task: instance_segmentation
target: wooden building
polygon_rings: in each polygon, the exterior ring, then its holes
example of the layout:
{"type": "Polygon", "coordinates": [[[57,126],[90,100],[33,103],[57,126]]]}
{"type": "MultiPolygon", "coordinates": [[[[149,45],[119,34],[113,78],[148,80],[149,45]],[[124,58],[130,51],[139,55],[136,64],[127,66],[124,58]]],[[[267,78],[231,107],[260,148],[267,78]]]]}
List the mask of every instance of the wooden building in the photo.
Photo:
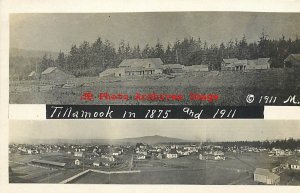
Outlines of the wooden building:
{"type": "Polygon", "coordinates": [[[162,65],[163,63],[160,58],[147,58],[145,59],[126,59],[121,62],[119,66],[120,69],[124,69],[125,73],[125,76],[140,76],[158,74],[162,74],[163,67],[162,65]]]}
{"type": "Polygon", "coordinates": [[[50,67],[48,68],[41,73],[41,80],[49,81],[64,82],[65,82],[70,79],[74,78],[74,76],[66,73],[58,68],[56,67],[50,67]]]}
{"type": "Polygon", "coordinates": [[[277,175],[269,171],[268,169],[256,168],[254,172],[254,181],[259,182],[265,184],[278,184],[280,181],[280,176],[277,175]]]}
{"type": "Polygon", "coordinates": [[[290,54],[284,61],[284,67],[300,67],[300,54],[290,54]]]}

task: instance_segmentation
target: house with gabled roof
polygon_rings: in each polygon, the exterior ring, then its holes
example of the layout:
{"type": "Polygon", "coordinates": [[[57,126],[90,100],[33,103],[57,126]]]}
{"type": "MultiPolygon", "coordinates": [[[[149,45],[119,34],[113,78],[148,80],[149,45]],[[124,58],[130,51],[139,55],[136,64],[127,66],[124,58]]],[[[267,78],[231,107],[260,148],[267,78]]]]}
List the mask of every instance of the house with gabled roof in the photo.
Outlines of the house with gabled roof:
{"type": "Polygon", "coordinates": [[[300,170],[300,161],[296,160],[292,160],[288,162],[288,167],[293,170],[300,170]]]}
{"type": "Polygon", "coordinates": [[[236,58],[231,58],[229,59],[223,59],[221,65],[221,70],[224,71],[233,71],[235,70],[235,66],[234,63],[239,60],[236,58]]]}
{"type": "Polygon", "coordinates": [[[290,54],[284,61],[284,67],[300,67],[300,54],[290,54]]]}
{"type": "Polygon", "coordinates": [[[238,60],[237,58],[233,58],[231,59],[223,59],[222,63],[221,64],[221,70],[224,71],[240,71],[251,70],[255,70],[270,69],[270,58],[261,58],[250,60],[238,60]]]}
{"type": "Polygon", "coordinates": [[[121,62],[119,66],[120,69],[124,69],[125,73],[125,76],[140,76],[158,74],[162,74],[163,66],[162,67],[163,63],[162,60],[159,58],[147,58],[143,59],[126,59],[121,62]]]}
{"type": "Polygon", "coordinates": [[[55,81],[61,82],[64,81],[64,82],[75,77],[74,75],[68,74],[63,71],[60,69],[56,67],[50,67],[48,68],[41,73],[41,78],[42,80],[55,81]]]}
{"type": "Polygon", "coordinates": [[[255,70],[270,69],[270,58],[257,58],[259,59],[252,60],[248,60],[247,63],[246,70],[255,70]]]}

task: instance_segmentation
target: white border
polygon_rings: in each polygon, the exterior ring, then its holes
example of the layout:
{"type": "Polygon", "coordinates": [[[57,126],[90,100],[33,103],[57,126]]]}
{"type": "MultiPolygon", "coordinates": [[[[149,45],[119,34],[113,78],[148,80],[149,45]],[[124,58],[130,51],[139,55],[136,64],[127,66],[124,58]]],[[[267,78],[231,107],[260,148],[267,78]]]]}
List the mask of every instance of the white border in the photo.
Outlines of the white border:
{"type": "Polygon", "coordinates": [[[180,193],[195,192],[209,192],[213,193],[226,192],[295,192],[299,192],[300,187],[282,186],[209,186],[171,185],[79,185],[62,185],[24,184],[8,184],[8,154],[7,150],[8,138],[8,54],[9,42],[8,23],[9,13],[27,13],[31,12],[42,13],[62,12],[66,13],[77,12],[128,12],[132,11],[136,12],[181,11],[244,11],[267,12],[300,12],[300,0],[205,0],[135,0],[103,0],[99,1],[93,0],[34,0],[0,0],[0,14],[1,24],[0,41],[1,45],[0,50],[1,55],[0,60],[1,67],[0,72],[0,82],[1,88],[0,93],[1,103],[1,118],[0,122],[1,130],[0,141],[1,145],[0,152],[0,182],[1,191],[10,193],[15,192],[29,193],[38,192],[52,193],[63,192],[71,192],[75,193],[90,192],[91,190],[95,192],[152,192],[176,192],[180,193]]]}

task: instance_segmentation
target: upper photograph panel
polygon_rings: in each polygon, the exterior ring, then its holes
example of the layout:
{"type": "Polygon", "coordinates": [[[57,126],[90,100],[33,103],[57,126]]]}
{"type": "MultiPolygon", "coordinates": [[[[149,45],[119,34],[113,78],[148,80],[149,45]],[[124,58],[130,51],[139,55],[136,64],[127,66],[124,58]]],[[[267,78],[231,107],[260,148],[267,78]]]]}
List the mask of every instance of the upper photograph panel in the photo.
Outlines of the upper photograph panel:
{"type": "Polygon", "coordinates": [[[300,13],[266,13],[244,12],[157,12],[153,13],[38,13],[10,14],[9,87],[9,98],[10,104],[95,104],[140,105],[214,105],[218,106],[279,105],[300,105],[300,13]]]}

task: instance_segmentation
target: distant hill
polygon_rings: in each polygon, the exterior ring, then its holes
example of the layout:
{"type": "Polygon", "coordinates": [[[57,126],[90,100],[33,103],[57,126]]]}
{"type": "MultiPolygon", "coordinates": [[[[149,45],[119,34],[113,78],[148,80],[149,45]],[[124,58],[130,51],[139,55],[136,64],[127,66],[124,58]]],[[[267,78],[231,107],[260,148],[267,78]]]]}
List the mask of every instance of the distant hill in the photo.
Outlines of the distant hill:
{"type": "Polygon", "coordinates": [[[51,55],[53,59],[57,58],[57,57],[59,53],[57,52],[48,51],[38,50],[31,50],[15,48],[10,48],[10,51],[9,56],[12,57],[17,57],[34,58],[42,58],[44,55],[45,53],[48,57],[49,56],[51,55]]]}
{"type": "Polygon", "coordinates": [[[25,138],[19,141],[11,141],[11,143],[27,143],[38,144],[45,143],[47,144],[64,143],[85,144],[88,143],[107,144],[114,145],[125,145],[123,144],[133,145],[137,143],[157,144],[160,143],[167,143],[190,142],[182,139],[166,137],[164,136],[155,135],[153,136],[146,136],[133,138],[115,139],[25,139],[25,138]]]}
{"type": "Polygon", "coordinates": [[[186,140],[175,138],[166,137],[164,136],[155,135],[153,136],[146,136],[134,138],[131,138],[119,139],[119,141],[125,143],[129,143],[133,144],[141,142],[149,144],[165,143],[174,142],[174,143],[179,142],[185,142],[186,140]]]}

